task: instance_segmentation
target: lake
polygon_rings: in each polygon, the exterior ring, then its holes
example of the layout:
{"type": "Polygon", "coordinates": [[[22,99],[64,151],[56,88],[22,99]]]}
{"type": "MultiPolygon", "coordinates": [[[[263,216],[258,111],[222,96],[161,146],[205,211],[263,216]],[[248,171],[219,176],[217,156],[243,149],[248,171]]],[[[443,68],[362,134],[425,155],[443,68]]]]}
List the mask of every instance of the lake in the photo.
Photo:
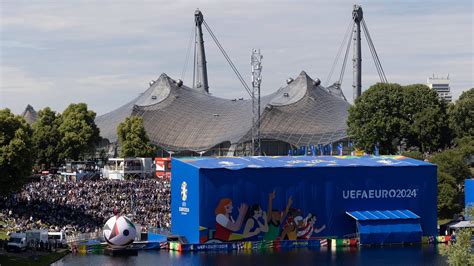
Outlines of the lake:
{"type": "Polygon", "coordinates": [[[157,251],[139,251],[138,256],[124,257],[113,257],[106,255],[99,254],[75,255],[70,254],[54,264],[52,264],[57,266],[66,265],[136,265],[236,265],[240,266],[253,265],[346,265],[447,265],[445,257],[439,256],[437,245],[417,245],[411,246],[373,247],[345,248],[297,249],[282,251],[253,251],[242,250],[231,252],[187,252],[183,253],[163,250],[157,251]]]}

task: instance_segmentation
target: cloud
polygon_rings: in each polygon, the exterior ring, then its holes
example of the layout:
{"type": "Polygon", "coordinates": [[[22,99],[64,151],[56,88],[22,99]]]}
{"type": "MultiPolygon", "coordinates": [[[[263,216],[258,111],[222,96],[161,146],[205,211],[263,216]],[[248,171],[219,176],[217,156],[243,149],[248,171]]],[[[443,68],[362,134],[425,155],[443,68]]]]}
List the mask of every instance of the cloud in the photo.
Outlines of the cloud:
{"type": "Polygon", "coordinates": [[[9,93],[27,94],[33,91],[41,91],[46,92],[52,88],[53,82],[45,79],[34,78],[28,73],[20,68],[6,66],[2,66],[0,70],[1,75],[0,90],[3,93],[9,93]]]}
{"type": "Polygon", "coordinates": [[[33,43],[21,42],[12,40],[6,41],[8,40],[1,40],[0,42],[0,46],[3,48],[10,48],[17,49],[15,48],[25,49],[40,50],[44,50],[45,48],[38,45],[32,44],[33,43]]]}
{"type": "Polygon", "coordinates": [[[19,113],[30,103],[39,104],[37,100],[45,97],[45,95],[52,96],[52,89],[54,84],[51,80],[34,77],[29,73],[20,68],[7,66],[2,65],[0,69],[0,108],[11,108],[14,112],[19,113]],[[14,105],[10,104],[14,102],[14,105]]]}
{"type": "MultiPolygon", "coordinates": [[[[259,47],[264,55],[262,93],[269,94],[285,84],[286,78],[297,76],[302,69],[314,78],[320,78],[324,84],[348,24],[351,19],[352,1],[178,1],[46,1],[2,1],[0,25],[1,95],[0,104],[11,108],[19,114],[29,102],[36,108],[48,106],[60,111],[70,102],[84,101],[98,113],[110,111],[135,97],[146,89],[148,82],[164,72],[174,78],[180,78],[194,21],[194,11],[197,6],[203,11],[206,20],[244,77],[250,77],[249,62],[251,49],[259,47]]],[[[432,73],[443,75],[449,73],[452,78],[452,92],[456,98],[462,91],[473,86],[472,2],[460,1],[456,5],[443,1],[434,1],[428,5],[423,1],[372,2],[362,1],[365,17],[389,82],[410,83],[424,83],[432,73]]],[[[224,98],[248,97],[207,32],[204,32],[210,87],[212,94],[224,98]]],[[[369,52],[364,42],[363,59],[363,83],[364,89],[379,80],[369,52]]],[[[349,59],[342,88],[348,99],[352,98],[352,65],[349,59]]],[[[188,86],[192,83],[192,69],[188,66],[185,82],[188,86]]],[[[340,71],[340,62],[329,84],[334,82],[340,71]]]]}
{"type": "Polygon", "coordinates": [[[14,27],[17,28],[29,29],[37,31],[44,32],[56,31],[69,28],[80,25],[80,21],[73,18],[63,17],[59,15],[44,15],[32,12],[26,16],[9,16],[2,18],[0,24],[2,28],[14,27]]]}
{"type": "Polygon", "coordinates": [[[36,77],[29,73],[19,68],[6,66],[2,66],[0,70],[1,75],[0,92],[0,108],[11,107],[10,102],[16,102],[16,113],[20,113],[27,104],[31,104],[34,108],[38,110],[51,105],[55,110],[60,111],[64,110],[70,103],[85,102],[94,110],[103,112],[112,110],[111,106],[104,105],[103,103],[110,103],[114,108],[131,100],[129,97],[136,96],[147,88],[146,80],[147,76],[106,75],[67,77],[58,77],[52,80],[46,78],[36,77]]]}

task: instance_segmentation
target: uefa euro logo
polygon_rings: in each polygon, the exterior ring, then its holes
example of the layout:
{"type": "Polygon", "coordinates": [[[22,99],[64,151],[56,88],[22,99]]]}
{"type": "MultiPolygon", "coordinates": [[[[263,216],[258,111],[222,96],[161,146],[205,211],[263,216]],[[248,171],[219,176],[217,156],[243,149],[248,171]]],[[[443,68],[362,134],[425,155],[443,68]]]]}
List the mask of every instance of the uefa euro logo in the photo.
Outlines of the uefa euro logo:
{"type": "Polygon", "coordinates": [[[184,180],[181,185],[181,193],[182,201],[186,201],[187,197],[187,184],[184,180]]]}

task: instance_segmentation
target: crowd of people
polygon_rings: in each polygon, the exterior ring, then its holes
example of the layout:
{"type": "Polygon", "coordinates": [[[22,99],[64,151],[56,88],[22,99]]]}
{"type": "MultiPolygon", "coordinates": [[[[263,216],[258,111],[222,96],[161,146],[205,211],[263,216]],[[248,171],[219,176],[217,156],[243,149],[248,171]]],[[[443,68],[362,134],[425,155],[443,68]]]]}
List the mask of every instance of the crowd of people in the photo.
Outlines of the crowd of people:
{"type": "Polygon", "coordinates": [[[56,178],[48,178],[35,182],[29,183],[18,193],[2,199],[0,203],[0,217],[12,226],[11,231],[24,231],[32,229],[64,230],[66,234],[98,232],[109,218],[113,216],[114,210],[131,218],[133,222],[142,226],[142,232],[151,227],[170,228],[170,181],[165,179],[149,179],[115,180],[104,179],[93,181],[82,181],[78,182],[68,181],[62,181],[56,178]]]}

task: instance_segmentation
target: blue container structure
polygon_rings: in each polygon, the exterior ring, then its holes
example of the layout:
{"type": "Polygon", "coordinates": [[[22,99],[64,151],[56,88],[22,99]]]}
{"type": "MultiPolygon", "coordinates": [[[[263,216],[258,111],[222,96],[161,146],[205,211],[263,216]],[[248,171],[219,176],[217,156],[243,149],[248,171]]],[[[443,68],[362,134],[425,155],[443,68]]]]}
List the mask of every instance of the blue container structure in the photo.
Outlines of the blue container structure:
{"type": "Polygon", "coordinates": [[[422,229],[419,221],[420,217],[409,210],[386,210],[378,211],[359,211],[345,212],[350,216],[356,220],[357,229],[359,240],[361,244],[399,243],[407,243],[419,242],[422,236],[422,229]]]}
{"type": "MultiPolygon", "coordinates": [[[[474,208],[474,179],[466,179],[465,182],[465,208],[474,208]]],[[[474,217],[465,217],[471,220],[474,219],[474,217]]]]}
{"type": "Polygon", "coordinates": [[[437,174],[435,165],[401,156],[365,156],[361,157],[347,156],[284,156],[280,157],[251,157],[191,158],[173,159],[172,164],[171,192],[172,234],[185,236],[190,243],[196,243],[236,241],[313,239],[322,237],[329,238],[345,238],[358,236],[361,244],[384,243],[421,242],[421,236],[433,236],[437,234],[437,174]]]}

